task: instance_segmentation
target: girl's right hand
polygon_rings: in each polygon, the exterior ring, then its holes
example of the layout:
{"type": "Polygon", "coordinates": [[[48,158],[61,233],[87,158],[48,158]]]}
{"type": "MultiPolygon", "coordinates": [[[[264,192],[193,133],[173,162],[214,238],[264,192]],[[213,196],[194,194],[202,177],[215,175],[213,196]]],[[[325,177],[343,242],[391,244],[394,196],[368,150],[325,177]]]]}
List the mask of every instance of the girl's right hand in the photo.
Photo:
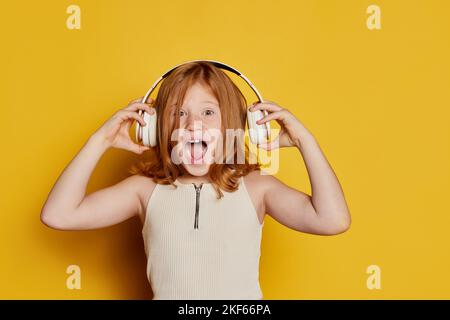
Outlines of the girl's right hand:
{"type": "Polygon", "coordinates": [[[108,147],[112,147],[127,150],[138,154],[142,154],[145,151],[149,150],[151,148],[137,144],[131,140],[129,132],[130,128],[134,120],[139,121],[141,126],[146,126],[143,117],[138,115],[138,110],[142,110],[150,114],[154,114],[155,110],[150,105],[153,101],[152,97],[147,100],[147,104],[139,102],[143,99],[142,98],[131,101],[127,107],[119,110],[108,119],[95,133],[106,145],[108,147]]]}

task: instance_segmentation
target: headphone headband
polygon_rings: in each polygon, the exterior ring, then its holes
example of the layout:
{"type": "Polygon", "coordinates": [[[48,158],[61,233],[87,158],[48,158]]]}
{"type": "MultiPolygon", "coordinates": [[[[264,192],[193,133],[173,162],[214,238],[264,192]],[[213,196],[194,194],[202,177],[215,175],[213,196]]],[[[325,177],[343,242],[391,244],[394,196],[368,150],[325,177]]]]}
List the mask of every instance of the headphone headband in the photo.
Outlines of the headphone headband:
{"type": "MultiPolygon", "coordinates": [[[[220,62],[211,60],[193,60],[179,64],[167,71],[158,79],[154,83],[147,92],[143,98],[141,102],[145,104],[148,98],[155,88],[159,83],[161,81],[165,78],[174,70],[178,67],[185,64],[192,62],[210,62],[215,66],[221,69],[227,70],[237,75],[243,79],[252,89],[257,96],[260,103],[263,102],[262,98],[256,87],[250,82],[251,81],[236,69],[230,66],[220,62]]],[[[143,129],[137,121],[136,126],[136,141],[140,142],[143,138],[143,129]]],[[[268,122],[263,124],[266,129],[268,134],[270,134],[270,127],[268,122]]],[[[267,116],[267,111],[263,110],[263,114],[267,116]]],[[[141,115],[141,110],[139,110],[139,114],[141,115]]]]}
{"type": "Polygon", "coordinates": [[[260,94],[256,88],[247,77],[240,72],[236,69],[230,66],[220,62],[212,60],[192,60],[180,64],[170,69],[163,74],[151,87],[147,92],[143,98],[141,102],[145,103],[150,95],[153,91],[156,86],[174,70],[178,67],[185,64],[193,62],[209,62],[221,69],[227,70],[237,75],[243,79],[250,86],[257,96],[260,103],[264,102],[260,94]]]}

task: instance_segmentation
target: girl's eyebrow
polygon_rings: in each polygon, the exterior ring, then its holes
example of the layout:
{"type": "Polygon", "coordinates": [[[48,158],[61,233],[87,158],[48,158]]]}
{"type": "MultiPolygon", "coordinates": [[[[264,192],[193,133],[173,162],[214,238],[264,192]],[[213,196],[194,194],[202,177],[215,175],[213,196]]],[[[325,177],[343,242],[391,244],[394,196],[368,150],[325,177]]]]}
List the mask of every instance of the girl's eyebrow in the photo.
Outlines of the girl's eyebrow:
{"type": "Polygon", "coordinates": [[[213,104],[217,106],[218,104],[216,102],[208,100],[200,101],[203,103],[209,103],[213,104]]]}
{"type": "MultiPolygon", "coordinates": [[[[217,102],[209,100],[204,100],[199,102],[204,103],[209,103],[217,105],[217,102]]],[[[176,104],[177,103],[173,103],[172,106],[175,106],[176,104]]]]}
{"type": "MultiPolygon", "coordinates": [[[[217,107],[219,107],[218,103],[217,103],[213,101],[207,100],[203,100],[205,101],[200,101],[200,103],[208,103],[213,105],[217,107]]],[[[177,107],[176,106],[176,103],[175,103],[170,106],[173,108],[177,107]]]]}

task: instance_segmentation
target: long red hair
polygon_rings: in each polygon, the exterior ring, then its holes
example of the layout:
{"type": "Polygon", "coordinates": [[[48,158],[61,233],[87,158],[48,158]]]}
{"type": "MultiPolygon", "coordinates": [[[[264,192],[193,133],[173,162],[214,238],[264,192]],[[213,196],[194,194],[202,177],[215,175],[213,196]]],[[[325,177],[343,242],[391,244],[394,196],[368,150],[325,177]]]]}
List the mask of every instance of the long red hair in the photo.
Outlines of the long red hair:
{"type": "MultiPolygon", "coordinates": [[[[162,184],[171,184],[175,186],[174,182],[182,173],[181,167],[170,160],[173,147],[171,136],[174,129],[179,127],[179,116],[175,117],[175,121],[170,125],[171,106],[176,100],[175,109],[178,116],[188,89],[195,83],[200,83],[210,90],[219,103],[222,122],[221,130],[222,137],[226,137],[225,129],[239,129],[245,132],[247,102],[242,93],[225,72],[208,61],[197,61],[184,64],[173,70],[169,76],[162,81],[159,91],[153,105],[157,111],[157,146],[143,154],[149,159],[143,159],[133,165],[128,171],[132,174],[138,174],[152,178],[155,183],[162,184]]],[[[231,152],[232,163],[228,163],[226,149],[222,151],[223,158],[221,163],[214,162],[210,166],[208,175],[219,199],[223,196],[222,190],[233,192],[237,189],[239,178],[254,170],[260,170],[261,164],[256,160],[249,164],[249,148],[244,139],[237,139],[231,152]],[[236,158],[238,150],[245,150],[245,163],[237,163],[236,158]]]]}

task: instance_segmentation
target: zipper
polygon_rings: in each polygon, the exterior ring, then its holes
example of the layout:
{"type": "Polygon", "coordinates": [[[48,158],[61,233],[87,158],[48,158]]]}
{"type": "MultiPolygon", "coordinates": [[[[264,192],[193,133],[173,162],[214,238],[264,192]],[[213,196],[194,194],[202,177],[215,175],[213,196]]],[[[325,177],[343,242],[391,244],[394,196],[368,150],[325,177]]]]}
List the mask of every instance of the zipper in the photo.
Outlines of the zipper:
{"type": "Polygon", "coordinates": [[[196,199],[195,214],[194,229],[198,229],[199,211],[199,210],[200,192],[203,185],[203,183],[202,183],[198,186],[197,187],[195,183],[191,183],[194,185],[196,193],[196,199]]]}

